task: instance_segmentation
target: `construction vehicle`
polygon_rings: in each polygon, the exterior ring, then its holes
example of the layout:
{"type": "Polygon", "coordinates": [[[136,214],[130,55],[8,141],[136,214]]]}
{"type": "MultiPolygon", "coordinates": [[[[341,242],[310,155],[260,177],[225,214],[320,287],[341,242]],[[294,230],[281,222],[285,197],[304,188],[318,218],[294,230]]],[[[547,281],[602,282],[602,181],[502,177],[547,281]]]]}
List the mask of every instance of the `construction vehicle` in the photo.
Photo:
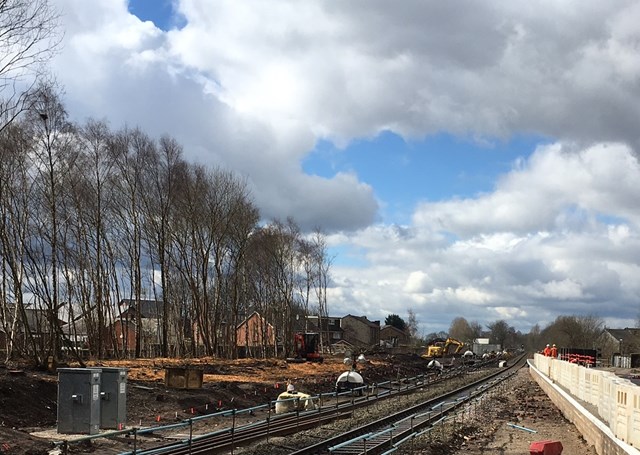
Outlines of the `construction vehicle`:
{"type": "Polygon", "coordinates": [[[465,347],[464,343],[450,337],[446,339],[437,338],[430,341],[425,352],[422,355],[423,358],[446,357],[453,356],[460,353],[465,347]]]}
{"type": "Polygon", "coordinates": [[[322,363],[324,359],[319,351],[320,337],[319,333],[296,333],[294,336],[294,343],[295,359],[286,359],[289,361],[295,361],[302,362],[306,361],[311,362],[318,362],[322,363]]]}

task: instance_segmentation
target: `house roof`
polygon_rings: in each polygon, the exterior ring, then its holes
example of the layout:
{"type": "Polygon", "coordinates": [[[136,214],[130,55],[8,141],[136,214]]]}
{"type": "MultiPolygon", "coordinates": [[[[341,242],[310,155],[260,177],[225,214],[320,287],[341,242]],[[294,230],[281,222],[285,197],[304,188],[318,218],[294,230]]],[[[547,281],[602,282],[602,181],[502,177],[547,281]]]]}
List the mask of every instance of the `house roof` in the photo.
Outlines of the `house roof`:
{"type": "Polygon", "coordinates": [[[623,343],[629,343],[638,341],[640,337],[640,328],[633,328],[615,329],[611,329],[607,328],[603,330],[617,340],[622,340],[623,343]]]}
{"type": "Polygon", "coordinates": [[[332,344],[332,346],[343,346],[351,348],[355,346],[351,343],[343,339],[341,339],[332,344]]]}
{"type": "MultiPolygon", "coordinates": [[[[140,307],[140,314],[141,318],[158,319],[162,316],[164,305],[164,301],[141,299],[139,301],[140,307]]],[[[137,311],[137,301],[134,299],[122,299],[120,302],[120,306],[124,315],[130,311],[134,312],[137,311]]]]}
{"type": "Polygon", "coordinates": [[[67,334],[79,333],[84,334],[88,332],[87,328],[86,319],[83,317],[70,322],[66,324],[63,328],[63,332],[67,334]]]}
{"type": "Polygon", "coordinates": [[[392,325],[386,325],[381,328],[381,335],[383,331],[384,332],[395,332],[402,335],[406,336],[407,335],[406,332],[403,331],[396,327],[392,325]]]}
{"type": "Polygon", "coordinates": [[[349,318],[349,317],[357,320],[371,327],[380,327],[380,322],[378,321],[371,321],[365,316],[356,316],[349,314],[342,319],[349,318]]]}
{"type": "MultiPolygon", "coordinates": [[[[47,317],[47,310],[40,308],[25,308],[26,321],[29,328],[33,331],[41,331],[48,332],[49,328],[49,323],[47,317]]],[[[7,304],[7,320],[3,323],[8,324],[12,324],[15,308],[15,304],[7,304]]],[[[17,317],[19,324],[23,323],[22,313],[18,311],[17,317]]],[[[61,328],[67,323],[58,317],[58,324],[61,328]]],[[[4,331],[4,329],[0,323],[0,331],[4,331]]]]}
{"type": "Polygon", "coordinates": [[[236,328],[238,328],[242,326],[255,316],[259,318],[269,326],[271,326],[271,324],[263,317],[256,311],[254,311],[241,322],[237,324],[236,328]]]}

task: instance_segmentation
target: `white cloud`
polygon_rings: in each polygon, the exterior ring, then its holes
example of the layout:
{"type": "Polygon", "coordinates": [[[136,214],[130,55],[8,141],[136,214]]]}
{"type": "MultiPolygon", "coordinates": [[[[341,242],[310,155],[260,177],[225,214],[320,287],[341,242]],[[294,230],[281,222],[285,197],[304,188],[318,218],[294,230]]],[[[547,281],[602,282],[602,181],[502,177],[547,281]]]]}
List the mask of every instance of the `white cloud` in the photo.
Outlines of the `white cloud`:
{"type": "Polygon", "coordinates": [[[508,135],[516,131],[533,131],[558,137],[638,140],[633,122],[619,122],[639,112],[633,97],[639,93],[635,80],[640,59],[634,49],[640,33],[632,24],[639,8],[635,2],[581,6],[580,13],[562,3],[548,1],[533,8],[520,2],[459,2],[454,4],[414,1],[405,2],[402,9],[383,1],[338,3],[273,1],[266,4],[257,0],[248,2],[185,0],[178,3],[188,25],[168,35],[170,55],[215,81],[220,98],[235,110],[258,117],[274,125],[289,119],[300,119],[312,132],[339,140],[374,134],[384,128],[411,135],[420,135],[441,130],[482,135],[508,135]]]}
{"type": "Polygon", "coordinates": [[[411,235],[397,235],[399,228],[379,226],[365,230],[348,241],[366,250],[369,261],[366,268],[337,267],[336,275],[354,278],[352,285],[364,291],[355,301],[336,297],[335,307],[357,307],[361,301],[386,303],[380,307],[406,317],[408,307],[420,315],[425,332],[445,329],[453,318],[460,315],[485,324],[503,318],[524,332],[537,322],[543,326],[562,314],[596,314],[613,324],[625,319],[628,326],[636,316],[640,290],[638,258],[640,254],[640,224],[637,209],[633,202],[640,176],[638,162],[629,148],[618,144],[603,144],[568,153],[560,143],[540,148],[528,161],[520,162],[500,180],[493,192],[472,198],[420,204],[416,209],[413,225],[400,231],[411,235]],[[398,286],[385,288],[374,285],[381,275],[398,286]],[[442,231],[438,238],[436,228],[442,231]]]}
{"type": "Polygon", "coordinates": [[[430,282],[429,275],[422,271],[415,271],[410,273],[407,279],[403,291],[409,294],[425,292],[425,288],[426,289],[430,282]]]}
{"type": "MultiPolygon", "coordinates": [[[[165,32],[127,13],[126,0],[54,0],[62,13],[66,44],[54,67],[66,89],[70,113],[81,120],[87,116],[108,118],[114,126],[137,124],[154,136],[169,132],[184,144],[190,158],[231,168],[248,177],[266,217],[299,217],[307,228],[320,225],[329,230],[361,228],[374,221],[378,207],[373,191],[366,190],[353,178],[305,178],[299,164],[319,138],[330,138],[343,146],[354,138],[372,136],[385,129],[414,137],[444,130],[477,137],[507,136],[520,131],[578,140],[624,140],[637,144],[638,95],[637,72],[640,60],[634,48],[640,33],[631,18],[637,17],[638,5],[630,1],[581,5],[580,14],[563,3],[548,1],[534,8],[523,2],[405,2],[402,9],[383,1],[326,3],[312,0],[301,3],[288,0],[234,2],[230,0],[180,0],[175,3],[185,27],[165,32]],[[296,202],[268,196],[286,192],[292,187],[302,188],[296,202]],[[319,207],[316,194],[327,193],[319,207]]],[[[522,230],[536,221],[514,193],[493,218],[509,220],[522,230]]],[[[541,210],[548,192],[530,200],[541,210]]],[[[481,212],[483,207],[476,205],[469,208],[481,212]]]]}
{"type": "Polygon", "coordinates": [[[525,168],[508,174],[498,182],[493,192],[473,198],[437,203],[422,203],[414,215],[414,225],[433,227],[461,236],[485,233],[525,233],[533,231],[539,232],[554,229],[589,229],[597,216],[617,216],[639,225],[640,221],[634,190],[640,170],[640,165],[629,148],[620,144],[599,144],[577,152],[568,152],[560,143],[539,148],[525,168]]]}

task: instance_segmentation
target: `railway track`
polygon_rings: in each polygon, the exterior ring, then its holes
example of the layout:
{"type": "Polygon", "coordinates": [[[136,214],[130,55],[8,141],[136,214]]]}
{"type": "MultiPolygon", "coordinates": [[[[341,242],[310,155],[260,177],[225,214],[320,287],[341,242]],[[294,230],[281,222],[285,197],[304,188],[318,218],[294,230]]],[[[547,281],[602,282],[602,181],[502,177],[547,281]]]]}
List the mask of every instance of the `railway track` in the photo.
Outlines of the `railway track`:
{"type": "Polygon", "coordinates": [[[340,455],[347,455],[374,454],[393,451],[395,447],[411,438],[431,430],[461,408],[469,404],[486,392],[499,385],[514,374],[527,363],[525,357],[521,356],[512,363],[508,368],[500,370],[495,374],[475,382],[426,401],[403,411],[390,415],[385,418],[349,431],[335,437],[325,440],[320,443],[294,451],[291,455],[333,454],[340,455]]]}
{"type": "MultiPolygon", "coordinates": [[[[160,429],[149,428],[131,432],[127,435],[129,444],[133,444],[133,449],[120,455],[167,455],[234,453],[234,448],[248,445],[278,435],[288,435],[317,427],[332,421],[351,417],[357,409],[368,406],[379,401],[411,393],[439,383],[446,383],[452,378],[469,372],[462,366],[443,373],[437,380],[422,376],[384,383],[363,390],[362,396],[351,394],[327,394],[326,399],[318,409],[311,411],[299,411],[282,415],[270,414],[267,419],[240,426],[235,425],[212,432],[195,435],[193,429],[194,424],[208,416],[199,417],[173,425],[177,428],[188,429],[188,434],[173,440],[158,435],[160,429]]],[[[523,358],[513,359],[510,367],[501,369],[471,384],[439,396],[375,422],[301,449],[291,449],[291,453],[304,454],[336,453],[341,454],[375,453],[385,447],[391,447],[399,441],[430,427],[464,404],[512,373],[524,362],[523,358]]],[[[234,418],[247,410],[232,410],[225,414],[234,418]]],[[[164,426],[162,431],[171,430],[170,426],[164,426]]]]}

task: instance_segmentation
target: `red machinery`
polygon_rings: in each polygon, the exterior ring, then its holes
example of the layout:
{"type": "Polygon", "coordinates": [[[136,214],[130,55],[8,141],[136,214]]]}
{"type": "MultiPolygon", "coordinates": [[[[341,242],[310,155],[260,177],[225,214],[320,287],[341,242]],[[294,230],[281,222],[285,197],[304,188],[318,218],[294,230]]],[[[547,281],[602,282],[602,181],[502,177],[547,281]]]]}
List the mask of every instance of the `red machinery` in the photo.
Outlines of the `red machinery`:
{"type": "Polygon", "coordinates": [[[318,333],[296,333],[294,336],[294,348],[297,359],[303,359],[312,362],[323,362],[323,358],[319,352],[320,336],[318,333]]]}

